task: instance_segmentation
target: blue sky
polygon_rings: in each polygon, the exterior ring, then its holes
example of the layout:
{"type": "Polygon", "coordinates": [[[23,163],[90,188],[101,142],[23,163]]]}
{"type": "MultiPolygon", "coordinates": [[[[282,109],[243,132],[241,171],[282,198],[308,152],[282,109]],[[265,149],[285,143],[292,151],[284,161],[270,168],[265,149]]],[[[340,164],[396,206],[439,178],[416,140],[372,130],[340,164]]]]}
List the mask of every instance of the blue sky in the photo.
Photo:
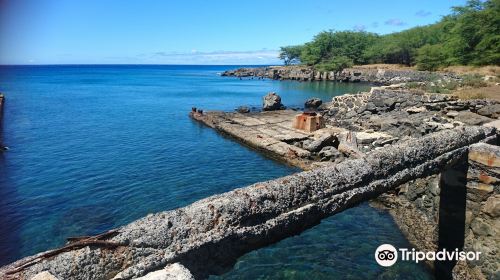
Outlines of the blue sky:
{"type": "Polygon", "coordinates": [[[450,7],[464,4],[466,0],[421,0],[417,1],[381,0],[336,1],[332,0],[258,0],[246,1],[224,0],[190,0],[176,1],[154,0],[0,0],[0,64],[97,64],[101,63],[152,64],[275,64],[280,63],[276,57],[280,46],[298,44],[310,41],[314,35],[323,30],[362,30],[384,34],[434,22],[450,12],[450,7]]]}

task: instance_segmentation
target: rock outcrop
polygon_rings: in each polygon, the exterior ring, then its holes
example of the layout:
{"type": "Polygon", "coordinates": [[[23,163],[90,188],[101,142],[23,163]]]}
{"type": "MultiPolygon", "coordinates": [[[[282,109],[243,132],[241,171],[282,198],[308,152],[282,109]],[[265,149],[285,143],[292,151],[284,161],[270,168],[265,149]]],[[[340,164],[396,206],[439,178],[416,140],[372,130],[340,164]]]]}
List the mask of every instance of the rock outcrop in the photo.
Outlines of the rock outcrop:
{"type": "MultiPolygon", "coordinates": [[[[491,116],[491,110],[486,111],[482,109],[495,107],[498,102],[489,100],[461,100],[449,95],[424,93],[416,91],[399,89],[393,89],[386,87],[374,87],[370,92],[354,94],[348,94],[336,97],[325,106],[320,106],[320,112],[323,113],[329,124],[355,131],[373,131],[382,132],[399,139],[407,137],[419,137],[429,133],[464,125],[481,125],[496,120],[486,116],[491,116]]],[[[375,142],[376,145],[382,142],[375,142]]]]}
{"type": "Polygon", "coordinates": [[[347,68],[339,72],[326,72],[315,70],[314,68],[305,66],[268,66],[270,67],[248,68],[242,68],[223,72],[221,76],[244,77],[253,77],[266,78],[278,80],[320,81],[327,80],[332,81],[355,82],[366,82],[384,84],[386,85],[407,82],[425,82],[437,78],[447,81],[461,81],[460,77],[451,73],[439,73],[423,71],[409,70],[392,70],[384,69],[362,68],[355,67],[351,68],[347,68]]]}
{"type": "Polygon", "coordinates": [[[263,111],[283,110],[285,107],[281,102],[281,98],[278,94],[274,92],[269,93],[263,97],[263,111]]]}

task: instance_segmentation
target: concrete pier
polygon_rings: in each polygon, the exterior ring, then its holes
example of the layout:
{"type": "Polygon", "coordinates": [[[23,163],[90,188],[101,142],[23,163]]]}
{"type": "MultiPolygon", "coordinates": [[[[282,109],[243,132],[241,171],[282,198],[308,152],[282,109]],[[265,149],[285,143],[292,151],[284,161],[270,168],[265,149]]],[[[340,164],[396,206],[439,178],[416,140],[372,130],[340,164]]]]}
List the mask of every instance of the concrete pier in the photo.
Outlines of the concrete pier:
{"type": "Polygon", "coordinates": [[[190,271],[193,277],[200,279],[212,274],[220,274],[232,266],[238,257],[250,251],[273,243],[298,233],[317,224],[323,219],[394,188],[408,181],[438,173],[453,165],[468,153],[469,145],[483,141],[496,141],[495,129],[482,127],[463,127],[429,135],[372,152],[359,159],[351,159],[340,163],[253,185],[204,199],[182,208],[150,215],[118,229],[101,235],[80,240],[63,248],[26,258],[0,269],[0,279],[29,279],[47,270],[56,279],[133,279],[178,263],[190,271]]]}

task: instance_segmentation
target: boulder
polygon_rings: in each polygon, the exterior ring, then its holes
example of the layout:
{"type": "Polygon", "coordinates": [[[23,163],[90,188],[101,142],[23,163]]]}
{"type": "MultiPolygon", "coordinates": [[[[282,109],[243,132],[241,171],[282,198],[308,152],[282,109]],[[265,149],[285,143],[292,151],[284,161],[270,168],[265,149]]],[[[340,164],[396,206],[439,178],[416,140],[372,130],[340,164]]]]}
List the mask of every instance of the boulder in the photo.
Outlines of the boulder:
{"type": "Polygon", "coordinates": [[[285,109],[285,108],[281,102],[281,97],[277,94],[274,92],[270,92],[270,93],[263,97],[263,110],[266,111],[280,110],[285,109]]]}
{"type": "Polygon", "coordinates": [[[483,126],[488,127],[493,127],[497,129],[499,132],[500,130],[500,120],[497,120],[483,124],[483,126]]]}
{"type": "Polygon", "coordinates": [[[250,108],[245,106],[238,106],[240,107],[236,108],[236,111],[240,113],[248,113],[250,112],[250,108]]]}
{"type": "Polygon", "coordinates": [[[322,161],[330,160],[334,160],[342,156],[342,155],[335,147],[331,146],[326,146],[325,148],[324,146],[318,154],[322,161]]]}
{"type": "Polygon", "coordinates": [[[357,144],[365,145],[370,144],[377,140],[384,139],[390,139],[394,137],[392,136],[382,132],[365,132],[361,131],[363,132],[357,132],[356,135],[357,140],[357,144]]]}
{"type": "Polygon", "coordinates": [[[194,280],[194,278],[190,271],[179,263],[176,263],[168,265],[163,269],[151,272],[141,277],[135,279],[137,280],[194,280]]]}
{"type": "Polygon", "coordinates": [[[316,109],[318,109],[322,104],[323,103],[321,99],[317,98],[313,98],[308,100],[305,102],[305,108],[316,109]]]}
{"type": "Polygon", "coordinates": [[[492,236],[493,234],[493,230],[491,226],[482,219],[481,218],[477,218],[472,221],[471,226],[472,231],[477,235],[482,236],[492,236]]]}
{"type": "Polygon", "coordinates": [[[455,119],[456,120],[468,125],[472,125],[475,126],[484,124],[492,121],[492,119],[479,115],[469,111],[461,111],[463,112],[459,112],[455,119]]]}
{"type": "Polygon", "coordinates": [[[324,147],[333,145],[336,139],[336,137],[330,134],[324,134],[319,137],[319,138],[312,141],[313,142],[308,142],[304,141],[303,146],[303,148],[309,151],[313,152],[317,152],[321,150],[324,147]]]}
{"type": "Polygon", "coordinates": [[[457,117],[459,113],[456,111],[452,110],[448,112],[447,112],[446,116],[452,118],[453,118],[457,117]]]}
{"type": "Polygon", "coordinates": [[[492,196],[488,198],[483,208],[483,212],[490,216],[494,218],[500,217],[500,196],[492,196]]]}
{"type": "Polygon", "coordinates": [[[58,280],[58,278],[57,278],[48,271],[45,271],[41,272],[32,277],[30,280],[58,280]]]}
{"type": "Polygon", "coordinates": [[[404,110],[410,114],[415,114],[425,112],[427,111],[426,107],[422,106],[419,107],[415,106],[411,106],[413,107],[409,107],[404,110]]]}
{"type": "Polygon", "coordinates": [[[359,158],[363,156],[363,153],[360,152],[358,148],[358,144],[357,139],[356,132],[348,131],[340,133],[338,141],[339,141],[338,150],[344,154],[350,157],[355,158],[359,158]]]}
{"type": "Polygon", "coordinates": [[[491,118],[496,118],[500,117],[500,104],[495,104],[493,105],[489,105],[482,108],[477,111],[477,114],[491,118]]]}

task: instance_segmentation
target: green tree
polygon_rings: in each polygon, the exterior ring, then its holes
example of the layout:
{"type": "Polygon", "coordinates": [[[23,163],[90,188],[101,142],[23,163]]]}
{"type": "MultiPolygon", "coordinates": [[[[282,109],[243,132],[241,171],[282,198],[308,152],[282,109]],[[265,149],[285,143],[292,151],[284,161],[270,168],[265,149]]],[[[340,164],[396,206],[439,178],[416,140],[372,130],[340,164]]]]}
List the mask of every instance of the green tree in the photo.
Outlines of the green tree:
{"type": "Polygon", "coordinates": [[[300,47],[284,47],[280,56],[286,64],[298,62],[297,55],[299,53],[300,62],[311,66],[332,67],[342,60],[348,60],[355,64],[379,63],[405,64],[410,66],[415,65],[420,69],[436,69],[449,65],[484,65],[491,64],[500,65],[500,0],[469,0],[465,5],[453,8],[451,14],[443,17],[439,22],[430,25],[416,27],[399,32],[380,36],[372,33],[348,31],[324,31],[314,36],[313,40],[300,47]]]}
{"type": "Polygon", "coordinates": [[[279,58],[284,61],[284,65],[288,65],[300,63],[300,57],[303,47],[302,45],[297,45],[295,46],[291,46],[281,47],[280,50],[279,58]]]}
{"type": "Polygon", "coordinates": [[[417,70],[424,70],[433,71],[437,70],[442,66],[446,65],[446,56],[443,50],[442,45],[438,44],[434,45],[425,45],[418,49],[418,55],[416,59],[417,70]]]}
{"type": "Polygon", "coordinates": [[[364,51],[377,40],[378,35],[372,33],[348,31],[339,31],[335,32],[330,30],[331,31],[324,31],[316,35],[311,42],[305,44],[300,56],[300,60],[307,65],[315,65],[329,61],[336,57],[347,57],[355,63],[358,64],[365,63],[366,61],[363,55],[364,51]]]}
{"type": "Polygon", "coordinates": [[[344,56],[337,56],[333,58],[318,65],[318,69],[322,71],[330,71],[339,72],[346,68],[352,67],[354,63],[353,64],[353,60],[348,57],[344,56]]]}
{"type": "Polygon", "coordinates": [[[318,64],[321,60],[321,56],[320,52],[319,47],[314,44],[311,42],[305,44],[301,52],[300,59],[301,62],[307,65],[313,65],[318,64]]]}

